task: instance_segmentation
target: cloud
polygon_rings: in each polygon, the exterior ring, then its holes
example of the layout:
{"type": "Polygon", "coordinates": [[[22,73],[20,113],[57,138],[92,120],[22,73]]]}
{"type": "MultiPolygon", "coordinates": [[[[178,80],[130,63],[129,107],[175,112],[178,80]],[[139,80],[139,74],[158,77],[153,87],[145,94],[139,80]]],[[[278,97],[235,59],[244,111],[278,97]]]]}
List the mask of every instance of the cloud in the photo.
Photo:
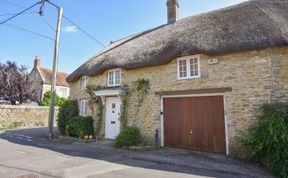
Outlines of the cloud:
{"type": "Polygon", "coordinates": [[[77,31],[77,27],[73,25],[74,26],[67,26],[64,28],[64,32],[69,33],[76,33],[77,31]]]}

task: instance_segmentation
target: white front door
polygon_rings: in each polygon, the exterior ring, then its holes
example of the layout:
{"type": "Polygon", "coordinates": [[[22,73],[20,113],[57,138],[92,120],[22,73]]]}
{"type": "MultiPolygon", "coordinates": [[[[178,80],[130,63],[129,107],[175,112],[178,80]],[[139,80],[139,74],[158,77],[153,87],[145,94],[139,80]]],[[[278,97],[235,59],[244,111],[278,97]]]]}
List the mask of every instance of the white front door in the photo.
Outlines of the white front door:
{"type": "Polygon", "coordinates": [[[115,139],[118,135],[120,132],[120,110],[121,102],[120,97],[106,97],[106,109],[105,134],[105,138],[108,139],[115,139]]]}

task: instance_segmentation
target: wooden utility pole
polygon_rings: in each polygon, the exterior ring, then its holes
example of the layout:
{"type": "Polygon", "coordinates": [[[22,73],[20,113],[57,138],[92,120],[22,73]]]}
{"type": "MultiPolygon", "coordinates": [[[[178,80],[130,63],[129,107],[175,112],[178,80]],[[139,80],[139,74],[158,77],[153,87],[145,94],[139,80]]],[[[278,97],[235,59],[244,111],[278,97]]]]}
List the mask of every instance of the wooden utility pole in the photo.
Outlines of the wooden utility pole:
{"type": "Polygon", "coordinates": [[[53,136],[53,131],[55,107],[56,89],[57,72],[58,68],[58,62],[59,50],[59,46],[61,27],[62,19],[63,9],[60,7],[52,3],[48,0],[42,0],[42,5],[40,9],[40,15],[41,15],[45,14],[43,12],[44,3],[47,2],[52,5],[58,9],[58,17],[57,24],[55,41],[54,50],[54,55],[52,73],[52,77],[51,94],[51,98],[49,114],[48,129],[48,136],[50,140],[53,136]]]}

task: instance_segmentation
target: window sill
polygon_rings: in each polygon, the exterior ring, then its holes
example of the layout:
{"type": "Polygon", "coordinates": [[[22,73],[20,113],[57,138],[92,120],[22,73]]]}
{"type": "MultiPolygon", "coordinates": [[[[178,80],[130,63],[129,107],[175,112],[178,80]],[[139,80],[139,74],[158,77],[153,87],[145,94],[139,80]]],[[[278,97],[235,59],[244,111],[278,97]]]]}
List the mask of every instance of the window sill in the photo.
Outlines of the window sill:
{"type": "Polygon", "coordinates": [[[191,77],[179,78],[178,76],[177,80],[186,80],[193,79],[197,79],[201,78],[200,74],[199,76],[195,76],[191,77]]]}
{"type": "Polygon", "coordinates": [[[107,85],[107,87],[118,87],[122,85],[120,84],[116,84],[118,85],[107,85]]]}

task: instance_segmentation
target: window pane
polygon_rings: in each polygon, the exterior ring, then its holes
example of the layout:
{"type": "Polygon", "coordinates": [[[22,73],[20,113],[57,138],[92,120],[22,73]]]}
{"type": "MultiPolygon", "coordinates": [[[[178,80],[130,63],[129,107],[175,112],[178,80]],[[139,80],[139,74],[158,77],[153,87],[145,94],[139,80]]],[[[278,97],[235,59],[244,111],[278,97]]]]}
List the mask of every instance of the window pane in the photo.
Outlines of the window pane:
{"type": "Polygon", "coordinates": [[[79,113],[81,117],[83,114],[83,101],[80,101],[80,113],[79,113]]]}
{"type": "Polygon", "coordinates": [[[186,60],[180,60],[179,63],[179,70],[178,68],[179,72],[179,77],[182,78],[187,77],[187,64],[186,60]]]}
{"type": "Polygon", "coordinates": [[[80,103],[80,113],[79,111],[80,116],[87,116],[88,112],[88,101],[86,100],[81,100],[80,103]]]}
{"type": "Polygon", "coordinates": [[[84,103],[84,114],[83,112],[84,116],[87,116],[87,100],[85,100],[84,103]]]}
{"type": "Polygon", "coordinates": [[[121,75],[120,74],[120,70],[116,70],[118,71],[115,71],[115,75],[116,81],[115,79],[115,84],[118,85],[120,84],[120,79],[121,75]]]}
{"type": "Polygon", "coordinates": [[[198,76],[199,73],[198,68],[198,64],[199,66],[198,62],[198,58],[194,58],[190,59],[190,76],[198,76]]]}
{"type": "Polygon", "coordinates": [[[60,88],[60,97],[66,97],[66,88],[60,88]]]}
{"type": "Polygon", "coordinates": [[[84,89],[88,88],[87,87],[87,84],[88,78],[86,77],[84,77],[84,89]]]}
{"type": "Polygon", "coordinates": [[[81,76],[80,84],[80,88],[83,90],[87,88],[88,81],[88,77],[84,76],[82,78],[81,76]]]}
{"type": "Polygon", "coordinates": [[[112,71],[108,73],[108,85],[113,85],[114,84],[113,81],[114,75],[113,77],[114,72],[112,71]]]}

